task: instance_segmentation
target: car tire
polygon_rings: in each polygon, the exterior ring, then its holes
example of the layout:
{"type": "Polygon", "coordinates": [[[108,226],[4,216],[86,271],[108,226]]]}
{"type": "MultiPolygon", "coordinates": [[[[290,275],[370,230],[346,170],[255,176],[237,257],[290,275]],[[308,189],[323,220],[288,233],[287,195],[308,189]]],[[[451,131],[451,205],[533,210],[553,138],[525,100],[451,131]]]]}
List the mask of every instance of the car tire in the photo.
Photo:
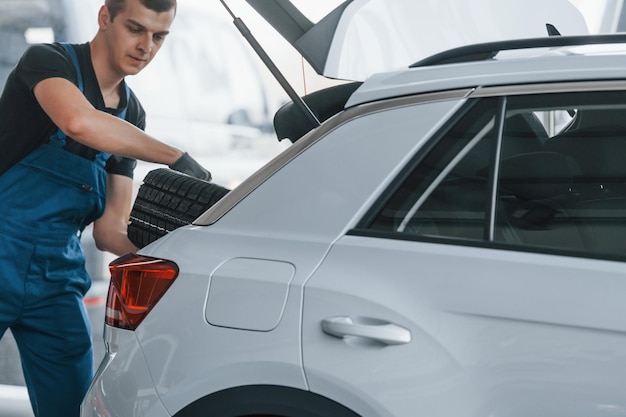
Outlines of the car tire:
{"type": "Polygon", "coordinates": [[[182,226],[190,224],[205,211],[227,194],[230,190],[219,185],[198,179],[167,168],[158,168],[148,173],[139,189],[130,214],[130,221],[127,231],[129,240],[140,249],[172,231],[182,226]]]}

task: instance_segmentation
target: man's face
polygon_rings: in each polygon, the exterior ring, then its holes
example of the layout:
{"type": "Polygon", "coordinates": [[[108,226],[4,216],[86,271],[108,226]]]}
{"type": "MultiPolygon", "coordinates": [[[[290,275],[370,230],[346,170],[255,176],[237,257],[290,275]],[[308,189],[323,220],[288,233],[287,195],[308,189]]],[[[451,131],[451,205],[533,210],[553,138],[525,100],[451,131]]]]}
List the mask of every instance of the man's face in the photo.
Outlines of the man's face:
{"type": "Polygon", "coordinates": [[[113,69],[123,76],[137,74],[153,59],[163,43],[175,16],[175,9],[160,13],[147,8],[138,0],[127,0],[127,7],[125,11],[116,15],[112,23],[105,6],[102,11],[106,16],[100,16],[100,27],[105,30],[105,35],[109,48],[109,59],[113,69]]]}

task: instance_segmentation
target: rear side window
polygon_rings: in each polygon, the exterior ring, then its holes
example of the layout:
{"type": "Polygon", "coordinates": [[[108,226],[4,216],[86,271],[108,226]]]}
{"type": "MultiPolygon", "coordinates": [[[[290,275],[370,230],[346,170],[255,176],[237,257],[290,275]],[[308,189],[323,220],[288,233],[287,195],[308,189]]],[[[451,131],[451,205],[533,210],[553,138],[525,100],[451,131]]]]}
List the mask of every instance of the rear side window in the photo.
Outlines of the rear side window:
{"type": "Polygon", "coordinates": [[[429,153],[401,185],[371,226],[372,229],[391,231],[412,235],[429,235],[473,239],[483,238],[488,189],[487,178],[479,174],[480,170],[488,165],[494,142],[494,129],[496,113],[496,100],[483,100],[441,138],[429,153]]]}
{"type": "Polygon", "coordinates": [[[395,238],[410,239],[441,239],[522,247],[533,250],[585,253],[613,257],[626,255],[626,92],[588,92],[518,96],[483,99],[475,104],[448,130],[441,134],[436,142],[404,177],[400,178],[380,210],[373,217],[367,228],[395,238]]]}

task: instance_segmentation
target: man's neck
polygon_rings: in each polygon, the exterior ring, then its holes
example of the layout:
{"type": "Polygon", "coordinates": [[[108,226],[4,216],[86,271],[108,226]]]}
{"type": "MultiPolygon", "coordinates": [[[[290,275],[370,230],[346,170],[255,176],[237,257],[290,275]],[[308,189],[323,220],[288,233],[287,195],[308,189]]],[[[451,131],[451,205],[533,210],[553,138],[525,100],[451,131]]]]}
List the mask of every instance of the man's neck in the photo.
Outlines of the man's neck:
{"type": "Polygon", "coordinates": [[[117,73],[109,63],[109,57],[106,46],[101,38],[97,35],[89,44],[92,63],[101,92],[106,106],[110,108],[117,108],[120,100],[120,85],[124,79],[122,75],[117,73]]]}

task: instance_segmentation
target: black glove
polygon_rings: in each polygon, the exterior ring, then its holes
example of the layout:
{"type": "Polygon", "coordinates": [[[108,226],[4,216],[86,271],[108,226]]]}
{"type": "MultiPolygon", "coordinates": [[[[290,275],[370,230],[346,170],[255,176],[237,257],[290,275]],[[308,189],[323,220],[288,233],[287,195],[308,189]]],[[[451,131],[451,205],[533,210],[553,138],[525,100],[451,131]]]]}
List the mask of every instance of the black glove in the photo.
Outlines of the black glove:
{"type": "Polygon", "coordinates": [[[210,172],[203,167],[194,159],[186,152],[181,156],[181,157],[168,167],[172,169],[199,179],[207,181],[211,181],[212,176],[210,172]]]}

